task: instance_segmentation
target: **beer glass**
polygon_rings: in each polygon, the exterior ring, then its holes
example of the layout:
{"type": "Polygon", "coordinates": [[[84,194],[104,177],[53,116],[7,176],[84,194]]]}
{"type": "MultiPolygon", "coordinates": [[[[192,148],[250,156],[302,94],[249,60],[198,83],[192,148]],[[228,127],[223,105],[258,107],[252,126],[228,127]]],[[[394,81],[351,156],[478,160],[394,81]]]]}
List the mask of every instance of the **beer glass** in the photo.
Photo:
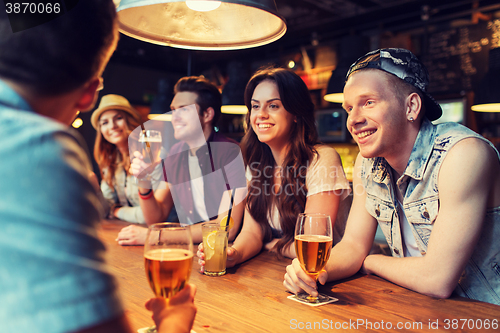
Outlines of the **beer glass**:
{"type": "Polygon", "coordinates": [[[151,174],[157,165],[161,160],[162,136],[160,131],[156,130],[142,129],[138,127],[131,132],[129,136],[129,154],[132,160],[134,157],[134,153],[139,152],[143,157],[143,161],[150,165],[136,177],[136,182],[139,180],[151,180],[151,174]]]}
{"type": "MultiPolygon", "coordinates": [[[[189,227],[183,227],[175,223],[157,223],[148,227],[148,231],[144,248],[145,268],[145,272],[151,288],[156,296],[166,298],[167,302],[188,283],[192,268],[193,252],[192,236],[189,227]]],[[[143,331],[146,332],[157,332],[154,326],[143,331]]]]}
{"type": "MultiPolygon", "coordinates": [[[[295,232],[295,248],[297,256],[303,270],[309,275],[315,279],[325,266],[329,258],[333,242],[332,226],[330,218],[328,215],[316,213],[301,213],[298,217],[295,232]]],[[[316,303],[329,298],[319,294],[318,297],[312,296],[305,293],[301,293],[296,296],[312,303],[316,303]]]]}
{"type": "Polygon", "coordinates": [[[139,145],[141,149],[140,151],[143,156],[146,163],[155,164],[160,161],[160,153],[162,145],[162,139],[161,132],[156,130],[144,130],[139,133],[139,145]]]}

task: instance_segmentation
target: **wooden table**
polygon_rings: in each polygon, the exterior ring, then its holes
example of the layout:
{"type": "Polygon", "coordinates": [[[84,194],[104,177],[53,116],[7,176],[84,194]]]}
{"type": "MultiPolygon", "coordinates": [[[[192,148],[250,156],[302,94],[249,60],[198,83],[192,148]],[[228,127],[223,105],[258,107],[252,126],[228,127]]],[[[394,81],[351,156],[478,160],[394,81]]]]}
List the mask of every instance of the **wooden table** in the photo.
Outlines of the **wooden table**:
{"type": "MultiPolygon", "coordinates": [[[[349,331],[372,332],[429,332],[438,327],[440,332],[500,332],[500,306],[456,297],[448,299],[436,299],[413,292],[375,276],[357,276],[320,287],[320,292],[336,297],[340,301],[317,307],[311,307],[286,298],[290,295],[282,285],[285,268],[292,260],[279,261],[273,254],[263,252],[255,258],[229,270],[223,277],[210,277],[200,274],[197,260],[193,260],[193,269],[190,281],[198,287],[195,301],[198,311],[193,329],[198,333],[221,332],[269,332],[273,333],[290,332],[349,331]],[[483,328],[489,324],[490,330],[483,328]],[[477,329],[480,324],[483,329],[477,329]]],[[[128,223],[105,220],[97,231],[107,248],[106,258],[112,273],[117,278],[127,315],[133,329],[138,329],[152,324],[151,313],[144,308],[145,301],[153,296],[145,276],[142,246],[119,246],[115,240],[118,231],[128,223]]]]}

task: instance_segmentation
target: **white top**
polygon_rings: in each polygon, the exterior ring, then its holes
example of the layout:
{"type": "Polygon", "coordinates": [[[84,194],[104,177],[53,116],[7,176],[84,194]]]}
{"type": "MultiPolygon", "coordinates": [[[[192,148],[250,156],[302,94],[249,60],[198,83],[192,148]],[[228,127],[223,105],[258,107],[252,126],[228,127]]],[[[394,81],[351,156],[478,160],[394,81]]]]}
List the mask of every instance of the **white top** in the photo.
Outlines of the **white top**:
{"type": "Polygon", "coordinates": [[[398,211],[400,215],[400,224],[403,242],[403,249],[405,257],[421,257],[422,255],[418,248],[417,244],[409,223],[407,219],[401,204],[398,199],[398,211]]]}
{"type": "Polygon", "coordinates": [[[204,197],[204,185],[202,173],[197,156],[195,155],[188,154],[189,170],[192,194],[193,198],[194,207],[198,213],[202,220],[206,221],[210,220],[206,209],[204,197]]]}
{"type": "MultiPolygon", "coordinates": [[[[340,200],[342,201],[350,192],[350,186],[345,176],[344,170],[341,165],[338,165],[336,161],[341,160],[334,148],[326,145],[316,145],[315,148],[318,153],[307,167],[306,179],[307,197],[323,192],[342,190],[340,200]]],[[[272,213],[268,221],[273,229],[281,230],[279,214],[278,210],[274,204],[272,208],[272,213]]],[[[249,182],[252,178],[250,169],[248,166],[246,172],[246,177],[249,182]]],[[[287,189],[283,189],[285,192],[287,189]]]]}

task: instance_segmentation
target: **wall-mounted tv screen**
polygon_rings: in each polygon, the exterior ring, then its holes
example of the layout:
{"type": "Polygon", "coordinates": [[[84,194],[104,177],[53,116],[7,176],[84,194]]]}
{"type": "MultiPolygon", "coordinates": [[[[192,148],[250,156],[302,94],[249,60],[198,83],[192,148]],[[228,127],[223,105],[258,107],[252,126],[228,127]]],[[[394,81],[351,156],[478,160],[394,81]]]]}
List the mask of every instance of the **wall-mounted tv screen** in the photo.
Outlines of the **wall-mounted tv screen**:
{"type": "Polygon", "coordinates": [[[441,107],[443,111],[442,117],[432,122],[435,124],[446,122],[454,122],[462,124],[465,124],[466,104],[466,98],[458,98],[456,99],[437,100],[441,107]]]}
{"type": "Polygon", "coordinates": [[[315,116],[316,124],[318,132],[319,140],[323,142],[341,142],[345,141],[347,128],[346,127],[346,112],[342,109],[329,109],[325,110],[319,110],[315,111],[315,116]]]}

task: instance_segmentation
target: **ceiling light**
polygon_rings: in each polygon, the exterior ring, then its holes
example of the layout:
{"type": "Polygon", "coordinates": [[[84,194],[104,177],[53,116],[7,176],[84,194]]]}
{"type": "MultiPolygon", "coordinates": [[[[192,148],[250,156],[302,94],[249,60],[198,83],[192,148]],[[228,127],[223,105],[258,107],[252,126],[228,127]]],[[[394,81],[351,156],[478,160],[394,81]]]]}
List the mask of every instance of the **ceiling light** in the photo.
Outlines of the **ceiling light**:
{"type": "Polygon", "coordinates": [[[231,0],[214,1],[208,0],[200,1],[158,0],[121,0],[118,10],[119,30],[128,36],[151,43],[187,49],[206,50],[220,50],[243,49],[268,44],[282,37],[286,31],[286,24],[284,18],[278,14],[275,2],[271,0],[231,0]],[[207,11],[191,10],[192,3],[203,3],[207,5],[214,5],[220,1],[220,7],[207,11]]]}
{"type": "Polygon", "coordinates": [[[73,121],[72,126],[74,128],[78,128],[82,126],[83,124],[83,120],[81,118],[77,118],[73,121]]]}
{"type": "Polygon", "coordinates": [[[483,78],[475,92],[474,105],[470,106],[472,111],[481,112],[500,112],[500,96],[498,92],[500,91],[500,47],[498,47],[489,51],[489,57],[488,62],[489,66],[488,71],[483,78]]]}
{"type": "Polygon", "coordinates": [[[148,114],[148,119],[152,120],[163,121],[171,121],[172,119],[172,115],[169,111],[168,115],[167,113],[163,114],[148,114]]]}
{"type": "Polygon", "coordinates": [[[324,100],[325,100],[332,103],[340,103],[342,104],[344,100],[343,93],[329,93],[324,96],[324,100]]]}
{"type": "Polygon", "coordinates": [[[207,11],[211,11],[217,9],[221,5],[221,1],[186,1],[186,4],[191,10],[204,12],[207,11]]]}
{"type": "Polygon", "coordinates": [[[222,113],[229,114],[246,114],[248,111],[247,107],[244,105],[222,105],[221,110],[222,113]]]}

